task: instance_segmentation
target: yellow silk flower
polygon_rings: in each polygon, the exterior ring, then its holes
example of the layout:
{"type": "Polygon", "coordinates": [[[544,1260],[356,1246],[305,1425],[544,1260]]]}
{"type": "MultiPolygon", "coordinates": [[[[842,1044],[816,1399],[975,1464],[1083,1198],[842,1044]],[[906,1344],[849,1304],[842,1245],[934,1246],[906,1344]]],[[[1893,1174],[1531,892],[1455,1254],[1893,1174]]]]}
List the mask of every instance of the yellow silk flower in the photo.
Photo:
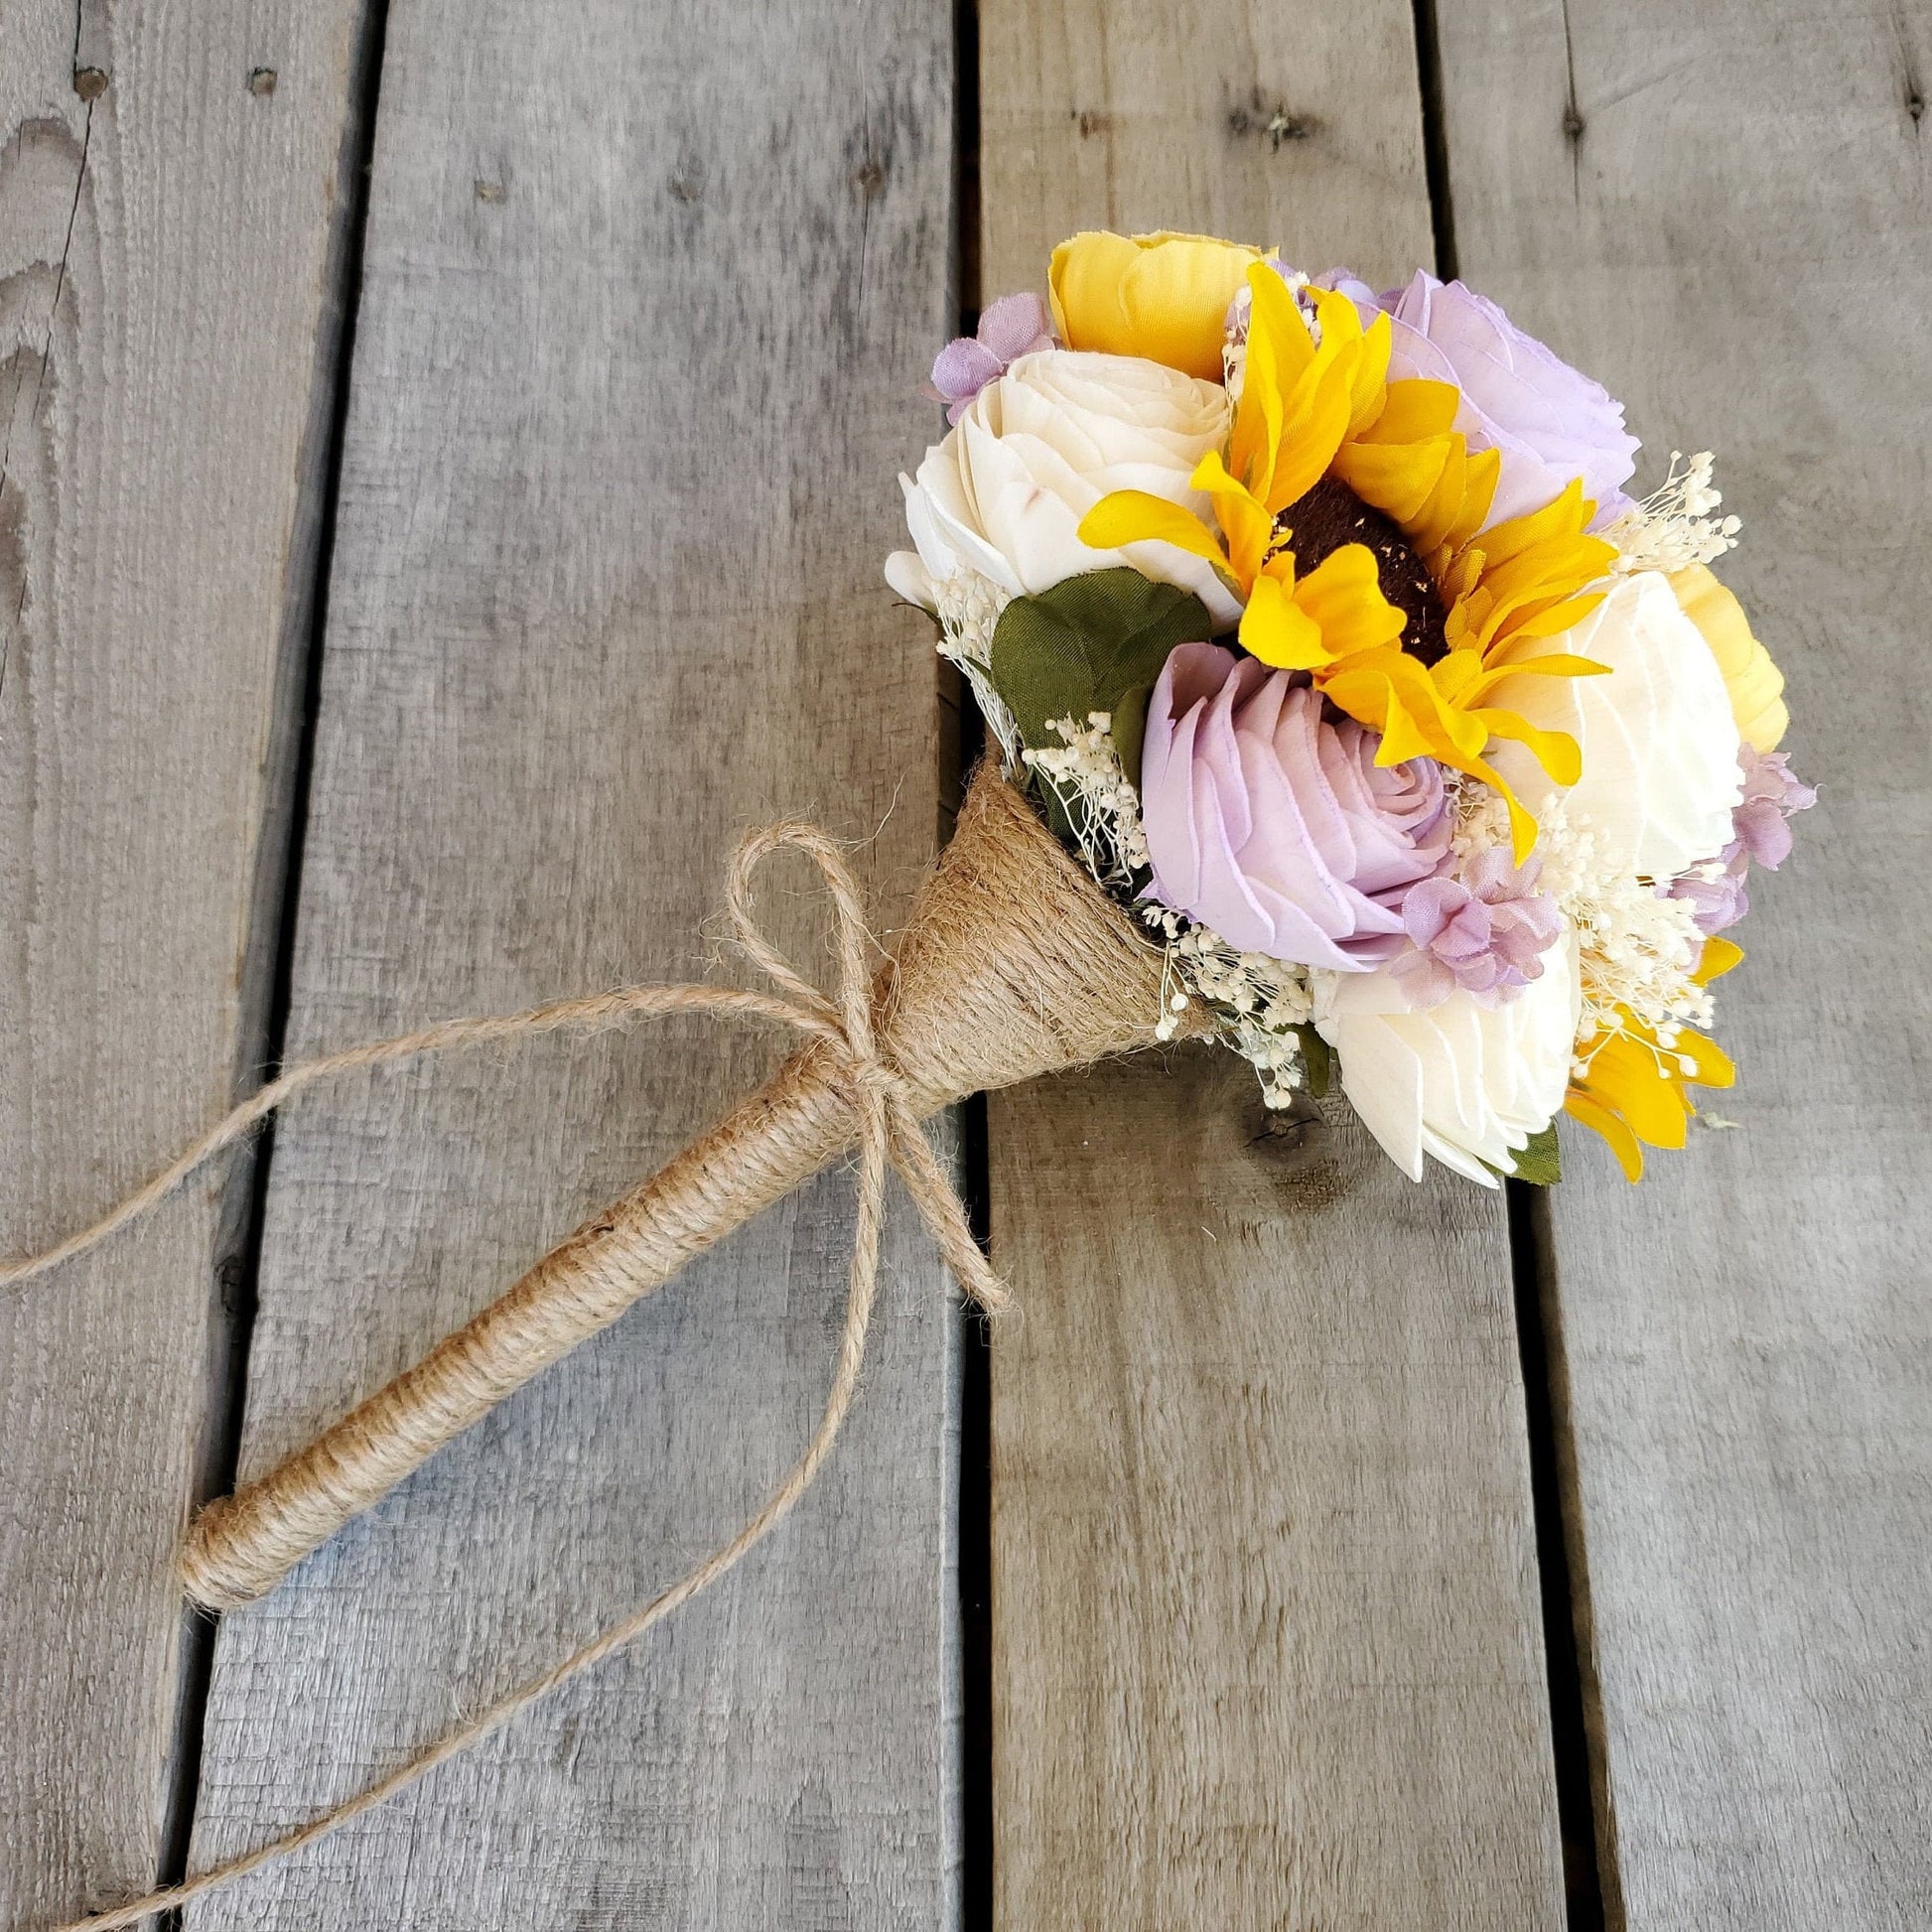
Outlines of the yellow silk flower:
{"type": "MultiPolygon", "coordinates": [[[[1580,1046],[1578,1056],[1586,1071],[1573,1076],[1564,1111],[1607,1141],[1629,1182],[1639,1181],[1644,1168],[1642,1145],[1679,1150],[1685,1145],[1689,1120],[1697,1111],[1687,1092],[1691,1084],[1722,1089],[1734,1083],[1734,1065],[1714,1040],[1686,1027],[1670,1047],[1660,1046],[1654,1034],[1624,1011],[1619,1027],[1597,1033],[1580,1046]]],[[[1731,969],[1743,956],[1740,948],[1725,938],[1715,936],[1706,939],[1694,979],[1701,986],[1731,969]]]]}
{"type": "Polygon", "coordinates": [[[1144,357],[1203,379],[1220,381],[1226,312],[1250,266],[1261,258],[1258,249],[1209,237],[1166,232],[1132,237],[1102,231],[1079,233],[1055,247],[1048,269],[1049,295],[1057,336],[1070,348],[1144,357]]]}
{"type": "Polygon", "coordinates": [[[1597,600],[1580,595],[1615,558],[1612,545],[1585,534],[1592,510],[1576,483],[1543,510],[1482,531],[1501,465],[1495,450],[1473,455],[1453,425],[1460,398],[1454,386],[1426,380],[1387,381],[1391,323],[1380,315],[1366,331],[1347,296],[1310,288],[1319,327],[1318,345],[1281,277],[1259,262],[1246,272],[1253,299],[1244,379],[1225,461],[1210,452],[1189,482],[1212,499],[1219,535],[1186,508],[1140,491],[1112,492],[1085,515],[1077,534],[1095,549],[1159,539],[1213,562],[1246,601],[1238,637],[1246,650],[1267,664],[1306,671],[1337,707],[1382,733],[1381,764],[1426,755],[1493,785],[1508,801],[1519,863],[1534,842],[1535,822],[1482,755],[1493,737],[1522,742],[1561,785],[1575,783],[1582,764],[1576,742],[1483,702],[1510,672],[1573,676],[1601,673],[1604,666],[1560,652],[1510,664],[1513,644],[1556,634],[1582,621],[1597,600]],[[1362,544],[1340,546],[1304,578],[1296,573],[1292,528],[1277,520],[1327,474],[1396,522],[1436,579],[1446,607],[1447,654],[1432,667],[1399,646],[1405,619],[1382,595],[1375,554],[1362,544]]]}

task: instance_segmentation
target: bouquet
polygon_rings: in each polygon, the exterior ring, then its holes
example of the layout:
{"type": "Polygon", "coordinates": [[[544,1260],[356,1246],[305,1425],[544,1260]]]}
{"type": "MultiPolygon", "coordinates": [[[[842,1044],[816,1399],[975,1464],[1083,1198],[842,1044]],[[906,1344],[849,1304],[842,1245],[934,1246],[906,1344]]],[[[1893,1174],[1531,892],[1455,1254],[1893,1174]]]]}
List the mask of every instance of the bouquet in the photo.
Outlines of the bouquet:
{"type": "Polygon", "coordinates": [[[1697,1089],[1728,1086],[1733,1068],[1707,1032],[1754,865],[1778,866],[1812,794],[1787,767],[1782,678],[1710,566],[1735,544],[1705,456],[1679,458],[1643,500],[1625,494],[1638,451],[1615,401],[1474,292],[1424,274],[1381,296],[1340,270],[1311,278],[1263,250],[1199,236],[1079,234],[1053,251],[1046,294],[1004,297],[931,369],[951,427],[902,484],[913,547],[889,559],[888,582],[934,618],[995,745],[889,959],[874,967],[854,878],[824,833],[792,823],[753,836],[732,866],[727,898],[741,945],[775,990],[645,986],[434,1028],[288,1069],[102,1220],[36,1258],[0,1267],[0,1284],[42,1271],[107,1237],[304,1085],[334,1072],[469,1044],[683,1011],[756,1019],[795,1030],[803,1042],[762,1090],[545,1257],[464,1328],[267,1474],[202,1513],[180,1561],[189,1593],[211,1607],[245,1603],[502,1398],[671,1277],[687,1260],[857,1145],[860,1204],[844,1329],[824,1415],[798,1461],[737,1535],[645,1605],[342,1803],[268,1845],[88,1921],[102,1932],[223,1886],[379,1803],[642,1632],[725,1574],[781,1521],[822,1467],[857,1391],[873,1302],[886,1175],[896,1167],[967,1295],[990,1308],[1002,1297],[918,1122],[965,1095],[1189,1035],[1212,1035],[1252,1063],[1270,1106],[1336,1084],[1392,1159],[1418,1181],[1430,1158],[1482,1184],[1558,1178],[1557,1114],[1603,1135],[1633,1181],[1649,1148],[1682,1148],[1697,1089]],[[832,899],[838,988],[827,996],[770,947],[752,915],[753,871],[784,847],[816,863],[832,899]]]}
{"type": "Polygon", "coordinates": [[[503,1397],[671,1277],[684,1263],[857,1144],[870,1224],[888,1163],[897,1167],[968,1294],[989,1307],[1001,1298],[917,1126],[963,1096],[1189,1035],[1210,1035],[1250,1061],[1272,1106],[1336,1083],[1384,1149],[1416,1180],[1431,1158],[1481,1183],[1557,1180],[1559,1112],[1603,1136],[1633,1181],[1649,1148],[1682,1148],[1697,1089],[1728,1086],[1734,1070],[1706,1030],[1754,865],[1778,866],[1812,794],[1788,769],[1781,675],[1710,566],[1735,544],[1705,455],[1681,458],[1643,500],[1625,494],[1637,452],[1618,403],[1474,292],[1424,273],[1383,296],[1341,270],[1312,279],[1260,249],[1199,236],[1078,234],[1052,253],[1047,294],[1003,297],[931,369],[951,426],[902,485],[913,548],[889,558],[888,583],[938,621],[938,647],[969,681],[997,750],[974,774],[955,834],[876,975],[856,886],[832,844],[810,826],[772,827],[741,848],[727,895],[742,945],[778,993],[642,986],[358,1047],[284,1073],[117,1210],[0,1280],[40,1271],[105,1237],[304,1084],[334,1071],[463,1044],[684,1009],[750,1016],[796,1029],[805,1042],[759,1094],[573,1235],[462,1329],[271,1472],[203,1511],[182,1557],[190,1593],[212,1607],[246,1602],[503,1397]],[[835,901],[840,990],[824,997],[765,943],[750,910],[753,868],[784,845],[815,860],[835,901]]]}
{"type": "Polygon", "coordinates": [[[1707,1032],[1754,863],[1775,868],[1791,849],[1790,815],[1814,802],[1777,749],[1788,723],[1780,674],[1710,565],[1736,543],[1737,518],[1719,515],[1710,454],[1682,459],[1641,502],[1625,494],[1639,449],[1615,400],[1473,291],[1423,272],[1384,295],[1339,269],[1313,278],[1255,248],[1194,235],[1081,233],[1053,251],[1047,294],[1007,296],[935,360],[931,386],[952,427],[902,485],[913,548],[890,558],[889,583],[939,621],[939,648],[969,681],[1011,780],[1163,954],[1164,1033],[1191,1014],[1255,1067],[1269,1105],[1336,1083],[1392,1160],[1418,1181],[1427,1156],[1479,1182],[1558,1179],[1558,1112],[1602,1135],[1634,1182],[1648,1148],[1683,1148],[1696,1088],[1728,1086],[1733,1066],[1707,1032]]]}

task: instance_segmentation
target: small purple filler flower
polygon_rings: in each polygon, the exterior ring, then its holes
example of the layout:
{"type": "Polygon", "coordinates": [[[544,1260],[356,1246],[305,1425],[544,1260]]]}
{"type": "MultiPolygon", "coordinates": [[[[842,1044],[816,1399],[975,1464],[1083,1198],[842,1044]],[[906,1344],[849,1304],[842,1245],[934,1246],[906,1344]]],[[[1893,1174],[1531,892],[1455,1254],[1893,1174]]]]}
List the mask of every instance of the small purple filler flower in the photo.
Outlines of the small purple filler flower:
{"type": "Polygon", "coordinates": [[[1739,759],[1744,779],[1742,800],[1733,813],[1734,838],[1756,863],[1776,871],[1791,852],[1794,840],[1788,821],[1795,813],[1816,804],[1817,790],[1799,781],[1790,769],[1786,753],[1760,754],[1748,745],[1740,748],[1739,759]]]}
{"type": "Polygon", "coordinates": [[[1732,817],[1733,837],[1719,859],[1682,876],[1671,886],[1670,897],[1691,902],[1698,927],[1708,936],[1738,922],[1749,909],[1746,876],[1753,861],[1775,872],[1794,846],[1789,817],[1816,804],[1817,791],[1796,779],[1783,753],[1760,754],[1747,745],[1740,747],[1739,763],[1743,773],[1743,796],[1732,817]]]}
{"type": "Polygon", "coordinates": [[[1518,869],[1504,848],[1490,848],[1464,861],[1456,872],[1427,879],[1412,887],[1403,901],[1402,920],[1415,950],[1403,953],[1391,967],[1392,975],[1416,1009],[1432,1008],[1461,989],[1492,1006],[1543,974],[1543,955],[1561,934],[1561,919],[1554,901],[1536,892],[1541,862],[1533,857],[1518,869]]]}
{"type": "Polygon", "coordinates": [[[1597,507],[1594,525],[1600,528],[1632,506],[1620,486],[1632,476],[1638,440],[1626,432],[1622,407],[1604,389],[1513,324],[1499,306],[1457,281],[1447,284],[1420,270],[1406,287],[1377,296],[1345,271],[1333,271],[1320,282],[1350,296],[1369,324],[1379,310],[1393,319],[1390,380],[1421,377],[1454,384],[1464,400],[1456,422],[1472,451],[1498,449],[1502,466],[1488,521],[1490,526],[1546,507],[1575,479],[1597,507]]]}
{"type": "Polygon", "coordinates": [[[1023,355],[1056,345],[1045,304],[1035,294],[1024,293],[999,298],[982,312],[975,337],[954,339],[935,358],[929,383],[921,385],[921,393],[933,401],[947,403],[947,422],[955,426],[980,391],[1023,355]]]}

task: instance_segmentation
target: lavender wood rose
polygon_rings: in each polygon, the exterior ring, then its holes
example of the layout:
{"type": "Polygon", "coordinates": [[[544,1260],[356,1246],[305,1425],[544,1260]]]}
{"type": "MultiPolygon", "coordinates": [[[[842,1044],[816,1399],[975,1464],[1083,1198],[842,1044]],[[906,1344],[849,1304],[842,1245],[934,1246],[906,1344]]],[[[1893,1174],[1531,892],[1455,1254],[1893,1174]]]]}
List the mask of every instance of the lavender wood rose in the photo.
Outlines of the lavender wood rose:
{"type": "Polygon", "coordinates": [[[1202,1025],[1254,1065],[1271,1106],[1338,1086],[1397,1166],[1420,1181],[1428,1156],[1478,1182],[1557,1179],[1560,1112],[1602,1135],[1633,1181],[1648,1148],[1682,1148],[1698,1089],[1729,1086],[1734,1068],[1711,1036],[1715,981],[1743,956],[1725,931],[1744,915],[1750,867],[1776,868],[1791,851],[1790,816],[1815,801],[1777,750],[1788,723],[1780,674],[1711,565],[1736,544],[1737,518],[1719,515],[1711,456],[1679,457],[1640,501],[1626,493],[1640,452],[1616,400],[1471,289],[1422,273],[1384,294],[1341,269],[1312,278],[1264,249],[1196,235],[1080,233],[1053,250],[1045,294],[1007,295],[936,358],[927,395],[947,405],[948,432],[901,484],[912,547],[888,560],[890,585],[938,620],[940,649],[967,677],[1013,783],[1163,956],[1163,1033],[1202,1025]]]}

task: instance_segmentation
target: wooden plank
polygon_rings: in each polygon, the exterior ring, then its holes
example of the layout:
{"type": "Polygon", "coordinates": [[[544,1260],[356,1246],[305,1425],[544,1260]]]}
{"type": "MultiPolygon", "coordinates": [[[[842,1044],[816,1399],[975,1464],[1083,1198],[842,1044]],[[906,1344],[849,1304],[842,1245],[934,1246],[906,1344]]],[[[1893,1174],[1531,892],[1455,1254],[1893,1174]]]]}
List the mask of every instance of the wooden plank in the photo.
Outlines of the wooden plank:
{"type": "MultiPolygon", "coordinates": [[[[271,19],[249,4],[98,7],[29,0],[0,9],[0,1251],[28,1251],[82,1223],[163,1163],[260,1064],[266,951],[249,940],[275,931],[291,700],[299,690],[335,338],[332,275],[339,170],[359,7],[338,0],[271,19]],[[248,88],[255,68],[278,70],[272,94],[248,88]]],[[[8,1497],[0,1576],[0,1920],[35,1924],[152,1882],[158,1855],[183,1645],[172,1551],[202,1476],[223,1331],[215,1286],[233,1251],[246,1173],[225,1189],[217,1174],[95,1256],[0,1297],[0,1484],[8,1497]]]]}
{"type": "Polygon", "coordinates": [[[1717,1106],[1740,1131],[1701,1134],[1629,1190],[1589,1135],[1570,1134],[1554,1219],[1554,1304],[1575,1464],[1570,1526],[1589,1590],[1580,1609],[1609,1918],[1633,1929],[1922,1926],[1932,1878],[1923,1803],[1932,1769],[1932,1669],[1924,1641],[1932,1439],[1924,1071],[1912,1041],[1928,1011],[1920,954],[1932,932],[1932,887],[1905,854],[1924,841],[1929,784],[1919,681],[1932,563],[1918,537],[1932,504],[1923,453],[1932,424],[1932,246],[1922,113],[1932,35],[1926,8],[1734,0],[1702,6],[1492,3],[1446,10],[1444,48],[1452,202],[1462,271],[1623,397],[1655,452],[1712,447],[1744,543],[1723,566],[1790,679],[1794,762],[1825,789],[1785,872],[1753,879],[1746,967],[1725,984],[1718,1029],[1742,1072],[1717,1106]]]}
{"type": "MultiPolygon", "coordinates": [[[[915,385],[951,319],[951,14],[928,0],[722,7],[439,3],[397,11],[386,44],[296,958],[292,1051],[623,979],[699,972],[731,843],[750,824],[804,812],[853,839],[884,931],[934,855],[939,713],[929,636],[880,580],[900,512],[893,478],[925,423],[915,385]]],[[[886,1292],[860,1408],[833,1464],[790,1523],[711,1596],[407,1799],[196,1913],[195,1925],[940,1926],[954,1912],[957,1677],[950,1514],[955,1321],[942,1269],[901,1203],[889,1236],[886,1292]]],[[[783,1205],[535,1385],[220,1633],[195,1850],[199,1865],[311,1812],[639,1602],[738,1527],[803,1446],[830,1379],[852,1230],[851,1177],[835,1173],[783,1205]]],[[[696,1022],[624,1041],[450,1061],[302,1108],[277,1140],[243,1463],[258,1470],[491,1296],[582,1216],[657,1164],[771,1063],[773,1045],[696,1022]]],[[[810,971],[829,968],[802,874],[762,895],[810,971]]]]}
{"type": "MultiPolygon", "coordinates": [[[[1297,1165],[1262,1146],[1253,1076],[1230,1057],[1200,1049],[996,1100],[990,1123],[994,1248],[1024,1308],[996,1336],[992,1363],[996,1883],[1002,1922],[1025,1926],[1554,1926],[1563,1914],[1543,1656],[1506,1227],[1500,1199],[1446,1176],[1413,1187],[1348,1124],[1297,1165]]],[[[1282,241],[1295,261],[1392,276],[1433,255],[1409,7],[1169,10],[1149,3],[1035,5],[981,6],[986,295],[1040,284],[1050,243],[1080,225],[1190,227],[1282,241]]]]}

